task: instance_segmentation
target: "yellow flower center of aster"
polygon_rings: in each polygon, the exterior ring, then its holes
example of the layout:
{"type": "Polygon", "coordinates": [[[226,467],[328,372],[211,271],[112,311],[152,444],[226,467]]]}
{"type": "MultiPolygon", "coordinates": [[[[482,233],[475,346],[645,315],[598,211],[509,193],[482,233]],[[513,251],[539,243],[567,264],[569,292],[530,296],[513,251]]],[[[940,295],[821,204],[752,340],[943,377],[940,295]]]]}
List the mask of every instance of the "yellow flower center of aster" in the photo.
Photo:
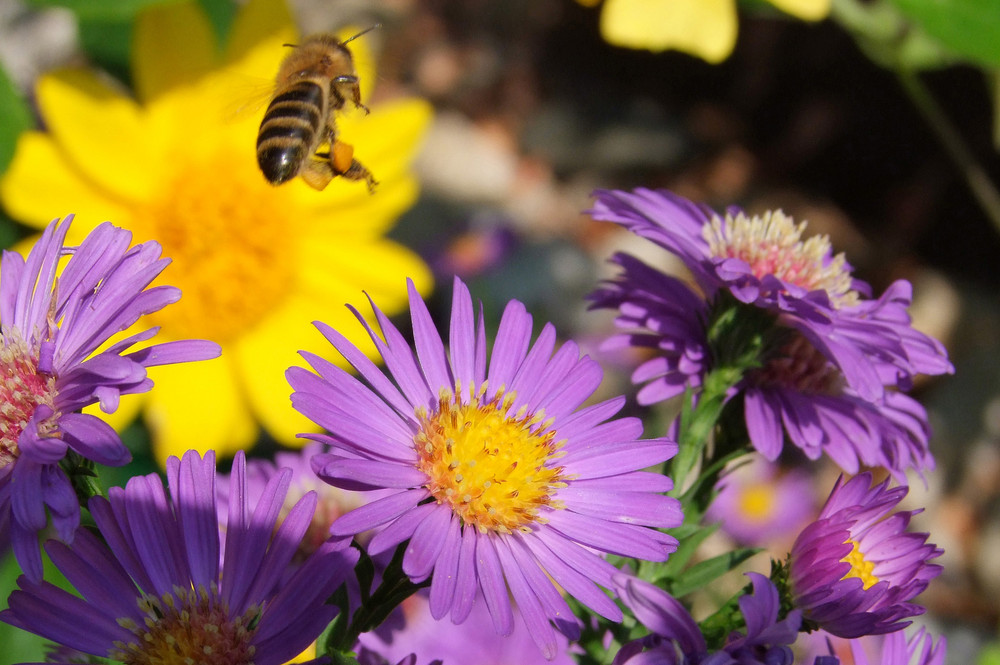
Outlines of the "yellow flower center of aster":
{"type": "Polygon", "coordinates": [[[747,377],[752,383],[762,386],[783,386],[805,394],[818,395],[837,395],[841,393],[845,384],[844,376],[829,361],[825,356],[800,334],[794,333],[789,342],[768,357],[763,367],[749,371],[747,377]]]}
{"type": "Polygon", "coordinates": [[[747,217],[742,211],[735,217],[728,213],[724,220],[716,215],[703,229],[703,236],[708,243],[712,256],[741,259],[749,265],[754,276],[761,278],[769,274],[810,291],[824,289],[835,307],[857,303],[858,295],[851,287],[851,278],[843,253],[829,259],[831,247],[828,237],[824,235],[801,239],[806,223],[794,224],[792,219],[780,211],[767,211],[763,216],[747,217]]]}
{"type": "Polygon", "coordinates": [[[279,306],[291,288],[296,272],[296,258],[291,235],[285,225],[290,204],[288,192],[269,186],[256,170],[252,153],[246,155],[222,146],[213,154],[200,157],[179,155],[173,175],[162,183],[155,198],[138,204],[135,213],[138,235],[159,241],[172,262],[163,280],[181,289],[183,296],[180,302],[153,315],[153,319],[173,338],[206,338],[221,342],[235,338],[279,306]]]}
{"type": "Polygon", "coordinates": [[[166,593],[160,598],[144,596],[137,600],[145,616],[142,626],[130,618],[119,619],[118,624],[135,634],[135,640],[127,643],[116,642],[108,657],[128,665],[252,665],[255,648],[250,642],[262,610],[258,607],[252,607],[239,617],[230,617],[227,606],[220,600],[218,590],[213,586],[212,591],[174,588],[173,593],[166,593]]]}
{"type": "Polygon", "coordinates": [[[745,517],[751,520],[762,521],[770,516],[774,508],[774,493],[770,485],[763,483],[754,483],[742,489],[739,496],[739,507],[745,517]]]}
{"type": "Polygon", "coordinates": [[[12,463],[19,457],[18,439],[37,407],[44,404],[53,410],[53,414],[39,425],[43,437],[55,434],[57,427],[54,401],[56,393],[54,377],[37,372],[38,360],[16,329],[4,328],[0,340],[0,470],[12,463]]]}
{"type": "Polygon", "coordinates": [[[462,403],[461,391],[442,390],[437,410],[431,413],[422,408],[417,411],[420,429],[415,438],[415,447],[419,457],[417,467],[429,477],[427,487],[438,503],[449,505],[465,524],[474,526],[481,532],[509,533],[515,530],[529,531],[532,524],[545,523],[539,511],[544,507],[561,508],[563,504],[553,499],[554,491],[565,486],[563,468],[552,463],[561,456],[562,442],[555,442],[555,432],[542,413],[528,413],[526,408],[510,413],[516,395],[501,390],[487,400],[485,384],[467,403],[462,403]]]}
{"type": "Polygon", "coordinates": [[[874,575],[874,563],[866,560],[857,542],[852,539],[846,541],[852,545],[852,551],[840,561],[849,563],[851,566],[851,570],[840,579],[858,578],[862,580],[863,584],[863,589],[867,589],[879,582],[879,578],[874,575]]]}

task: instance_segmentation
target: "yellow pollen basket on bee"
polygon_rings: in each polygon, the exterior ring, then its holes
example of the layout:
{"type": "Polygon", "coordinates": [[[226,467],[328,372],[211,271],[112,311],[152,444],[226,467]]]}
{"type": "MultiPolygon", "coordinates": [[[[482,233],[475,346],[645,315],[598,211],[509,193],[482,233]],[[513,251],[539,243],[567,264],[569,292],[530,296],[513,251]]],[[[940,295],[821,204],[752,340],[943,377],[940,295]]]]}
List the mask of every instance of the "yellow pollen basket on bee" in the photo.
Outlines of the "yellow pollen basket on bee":
{"type": "Polygon", "coordinates": [[[844,542],[852,544],[852,551],[840,561],[850,563],[852,569],[840,579],[858,578],[862,581],[865,591],[880,581],[874,573],[874,563],[865,559],[864,555],[856,541],[850,539],[844,542]]]}
{"type": "Polygon", "coordinates": [[[561,447],[543,413],[529,413],[524,407],[511,414],[511,408],[516,396],[501,389],[492,398],[486,398],[487,389],[484,384],[477,394],[464,403],[460,391],[442,390],[437,411],[431,412],[422,408],[416,413],[421,427],[414,440],[419,459],[416,466],[429,477],[427,486],[438,503],[448,504],[464,523],[475,527],[481,532],[511,533],[515,530],[529,531],[532,524],[545,523],[539,509],[546,507],[558,509],[562,505],[553,499],[554,492],[565,485],[563,468],[551,463],[562,456],[561,447]]]}
{"type": "Polygon", "coordinates": [[[741,211],[737,215],[727,214],[725,219],[716,216],[703,229],[703,236],[709,246],[710,253],[715,257],[741,259],[749,265],[754,276],[761,278],[769,274],[810,291],[826,290],[832,304],[837,307],[855,304],[859,296],[852,288],[852,278],[844,254],[832,255],[829,236],[819,235],[801,240],[807,222],[797,224],[780,210],[750,217],[741,211]]]}

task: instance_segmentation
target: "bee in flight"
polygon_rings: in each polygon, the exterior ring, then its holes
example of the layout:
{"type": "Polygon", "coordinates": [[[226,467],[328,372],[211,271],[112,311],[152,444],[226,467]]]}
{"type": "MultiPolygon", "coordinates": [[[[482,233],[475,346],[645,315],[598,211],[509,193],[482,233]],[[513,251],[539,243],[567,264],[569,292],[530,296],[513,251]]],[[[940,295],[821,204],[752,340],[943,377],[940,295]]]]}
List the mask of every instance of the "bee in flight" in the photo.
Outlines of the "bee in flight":
{"type": "Polygon", "coordinates": [[[343,41],[330,34],[314,34],[296,47],[283,61],[277,75],[274,95],[261,122],[256,145],[258,164],[266,179],[273,185],[279,185],[297,176],[317,190],[323,190],[335,176],[366,181],[370,193],[378,183],[368,169],[353,157],[353,147],[337,140],[335,114],[349,102],[368,113],[369,109],[360,102],[359,80],[354,67],[352,55],[345,45],[378,26],[377,25],[343,41]],[[328,151],[319,151],[329,145],[328,151]]]}

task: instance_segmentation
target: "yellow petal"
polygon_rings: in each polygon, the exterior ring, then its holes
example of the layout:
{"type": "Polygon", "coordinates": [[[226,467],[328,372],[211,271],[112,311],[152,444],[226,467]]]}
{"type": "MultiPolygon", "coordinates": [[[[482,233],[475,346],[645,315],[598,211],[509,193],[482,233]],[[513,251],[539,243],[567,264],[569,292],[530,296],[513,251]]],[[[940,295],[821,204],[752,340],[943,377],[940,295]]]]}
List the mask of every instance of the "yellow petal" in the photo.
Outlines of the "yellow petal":
{"type": "Polygon", "coordinates": [[[830,11],[831,0],[769,0],[769,2],[783,11],[804,20],[811,21],[817,21],[826,17],[830,11]]]}
{"type": "Polygon", "coordinates": [[[258,428],[243,395],[240,377],[233,363],[234,355],[233,349],[224,347],[222,357],[211,360],[150,368],[149,375],[156,384],[149,394],[145,418],[153,434],[154,455],[162,466],[170,455],[181,456],[187,449],[195,449],[201,452],[211,449],[216,450],[220,458],[231,457],[237,450],[248,449],[255,441],[258,428]]]}
{"type": "Polygon", "coordinates": [[[130,210],[110,193],[91,182],[67,160],[49,135],[37,132],[25,132],[19,137],[13,161],[0,180],[0,200],[9,214],[20,221],[40,229],[54,218],[74,213],[81,222],[94,225],[107,220],[119,225],[126,225],[132,216],[130,210]]]}
{"type": "Polygon", "coordinates": [[[645,49],[656,52],[668,49],[682,50],[712,63],[723,61],[731,52],[736,40],[737,18],[734,0],[606,0],[603,6],[600,23],[602,35],[611,44],[637,49],[645,49]]]}
{"type": "Polygon", "coordinates": [[[355,157],[367,165],[377,166],[385,172],[385,177],[406,170],[411,165],[424,138],[433,115],[431,106],[424,100],[413,98],[403,98],[380,104],[367,117],[362,113],[347,114],[337,120],[342,140],[354,146],[355,157]]]}
{"type": "Polygon", "coordinates": [[[132,67],[137,96],[141,100],[146,101],[175,86],[192,82],[212,69],[218,57],[216,42],[212,27],[207,17],[197,3],[188,1],[162,4],[146,8],[137,17],[133,36],[132,67]]]}
{"type": "Polygon", "coordinates": [[[148,132],[139,108],[134,101],[111,89],[89,70],[63,70],[42,77],[37,84],[38,103],[50,133],[59,146],[64,158],[70,160],[75,168],[96,184],[124,200],[144,200],[152,194],[163,173],[160,138],[148,132]]]}
{"type": "MultiPolygon", "coordinates": [[[[236,14],[227,42],[225,52],[225,62],[232,63],[241,59],[259,44],[264,42],[293,43],[297,40],[297,35],[292,18],[285,3],[280,0],[251,0],[236,14]]],[[[277,72],[280,58],[274,63],[272,72],[267,75],[272,76],[277,72]]]]}
{"type": "Polygon", "coordinates": [[[345,245],[330,239],[325,242],[314,242],[303,255],[303,270],[301,292],[314,302],[323,303],[336,302],[337,306],[346,302],[358,305],[366,302],[362,290],[372,297],[383,311],[394,312],[403,309],[406,299],[406,278],[412,278],[420,293],[429,293],[433,284],[433,278],[425,262],[408,248],[388,240],[377,241],[366,245],[353,244],[345,245]]]}
{"type": "Polygon", "coordinates": [[[262,321],[240,339],[234,349],[240,373],[240,379],[252,407],[270,435],[284,445],[301,446],[306,442],[296,438],[299,433],[319,431],[317,426],[292,408],[290,399],[291,389],[285,378],[285,372],[289,366],[302,364],[302,359],[298,354],[298,350],[323,348],[323,338],[310,323],[324,314],[325,304],[309,300],[298,295],[289,297],[273,315],[262,321]]]}
{"type": "Polygon", "coordinates": [[[335,229],[340,235],[340,243],[370,240],[381,236],[396,224],[398,215],[410,207],[417,198],[418,188],[415,178],[410,174],[394,180],[384,180],[376,173],[380,183],[371,195],[364,183],[335,178],[323,192],[318,192],[297,181],[284,185],[295,195],[296,203],[300,206],[302,226],[313,225],[312,229],[306,228],[302,230],[307,242],[312,235],[325,236],[335,229]]]}

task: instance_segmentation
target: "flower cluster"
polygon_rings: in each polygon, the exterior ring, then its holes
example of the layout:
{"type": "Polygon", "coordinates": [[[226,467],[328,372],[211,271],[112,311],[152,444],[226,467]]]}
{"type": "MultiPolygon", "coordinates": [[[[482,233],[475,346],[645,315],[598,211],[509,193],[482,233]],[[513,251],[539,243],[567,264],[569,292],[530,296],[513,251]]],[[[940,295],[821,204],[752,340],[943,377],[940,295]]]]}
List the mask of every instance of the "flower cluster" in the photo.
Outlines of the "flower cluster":
{"type": "Polygon", "coordinates": [[[158,365],[217,357],[220,348],[213,342],[176,341],[129,350],[156,335],[154,328],[106,343],[145,315],[159,310],[180,298],[180,291],[167,285],[147,288],[168,264],[155,241],[130,247],[131,234],[106,223],[98,227],[76,248],[63,245],[71,220],[52,221],[26,258],[14,252],[4,251],[0,276],[0,323],[3,332],[0,354],[3,376],[0,416],[0,546],[11,544],[22,568],[33,580],[41,579],[42,563],[37,548],[37,534],[47,526],[47,509],[59,537],[70,542],[81,518],[71,481],[61,464],[71,455],[110,466],[125,465],[132,457],[112,428],[96,416],[78,413],[84,406],[99,403],[103,412],[115,411],[121,395],[148,391],[152,385],[145,369],[158,365]],[[60,273],[59,261],[67,255],[71,256],[60,273]]]}
{"type": "Polygon", "coordinates": [[[740,382],[726,388],[744,403],[746,429],[754,448],[772,462],[781,453],[785,437],[813,460],[825,453],[849,473],[857,473],[861,466],[885,467],[902,479],[907,469],[928,470],[935,466],[928,445],[929,430],[924,409],[906,394],[917,374],[938,374],[953,371],[942,344],[912,328],[907,311],[912,295],[909,283],[897,281],[878,299],[866,297],[871,287],[850,275],[850,267],[842,255],[833,256],[826,237],[802,238],[804,224],[797,225],[780,211],[754,217],[733,209],[723,216],[671,193],[640,189],[633,192],[601,191],[591,214],[596,219],[614,222],[679,256],[702,291],[697,295],[685,283],[623,253],[613,259],[622,269],[621,275],[592,294],[593,307],[617,309],[617,324],[626,331],[608,344],[638,346],[659,352],[635,371],[634,381],[648,384],[637,394],[641,403],[655,403],[701,385],[707,373],[730,366],[745,357],[748,338],[761,338],[754,354],[746,360],[740,382]],[[726,328],[727,314],[734,314],[739,324],[726,328]]]}
{"type": "MultiPolygon", "coordinates": [[[[293,660],[381,665],[613,662],[617,665],[792,665],[805,632],[848,641],[857,664],[942,665],[945,641],[905,630],[924,610],[916,598],[941,571],[941,550],[909,526],[918,510],[901,510],[907,473],[933,470],[927,413],[909,393],[918,376],[952,372],[944,346],[910,324],[910,284],[899,280],[877,298],[824,237],[812,237],[779,210],[755,216],[734,208],[722,215],[667,191],[599,191],[590,213],[680,257],[694,285],[626,253],[611,258],[620,271],[588,296],[593,307],[615,311],[617,331],[604,346],[638,351],[636,402],[601,392],[603,368],[550,323],[539,324],[518,299],[497,307],[497,326],[462,278],[453,279],[450,316],[439,321],[425,298],[431,280],[424,262],[382,233],[417,193],[409,162],[430,115],[426,102],[404,99],[372,105],[371,117],[339,123],[337,131],[366,133],[364,160],[380,178],[377,194],[338,178],[321,197],[297,180],[272,188],[255,169],[246,119],[221,127],[208,119],[222,110],[213,92],[265,64],[295,35],[281,2],[251,0],[235,17],[230,38],[218,53],[209,20],[192,1],[152,7],[136,20],[135,100],[88,72],[62,72],[42,78],[37,93],[47,132],[26,132],[0,190],[9,212],[43,228],[30,252],[3,251],[0,278],[0,555],[11,549],[22,571],[0,621],[50,640],[49,663],[118,662],[124,665],[279,665],[293,660]],[[125,467],[132,454],[105,416],[126,411],[129,396],[147,393],[153,444],[145,453],[166,472],[137,474],[110,489],[98,466],[125,467]],[[44,164],[64,200],[123,224],[57,221],[42,225],[44,164]],[[826,455],[844,471],[819,513],[807,464],[826,455]],[[734,594],[699,622],[692,595],[726,577],[734,594]],[[779,536],[788,539],[766,573],[736,569],[779,536]],[[675,398],[680,412],[671,422],[643,421],[646,407],[675,398]],[[274,450],[273,459],[246,459],[260,422],[270,435],[257,450],[274,450]],[[723,554],[700,546],[718,530],[738,542],[723,554]],[[42,552],[65,579],[47,581],[42,552]],[[868,656],[862,641],[882,638],[880,654],[868,656]],[[133,155],[151,168],[131,168],[133,155]]],[[[361,109],[372,77],[364,47],[350,39],[362,75],[334,75],[332,95],[347,87],[361,109]]],[[[322,169],[344,146],[329,123],[330,155],[312,154],[322,169]]],[[[837,665],[830,648],[806,660],[807,665],[837,665]]],[[[285,107],[274,122],[307,122],[285,107]]],[[[629,3],[606,0],[609,15],[629,3]]]]}

